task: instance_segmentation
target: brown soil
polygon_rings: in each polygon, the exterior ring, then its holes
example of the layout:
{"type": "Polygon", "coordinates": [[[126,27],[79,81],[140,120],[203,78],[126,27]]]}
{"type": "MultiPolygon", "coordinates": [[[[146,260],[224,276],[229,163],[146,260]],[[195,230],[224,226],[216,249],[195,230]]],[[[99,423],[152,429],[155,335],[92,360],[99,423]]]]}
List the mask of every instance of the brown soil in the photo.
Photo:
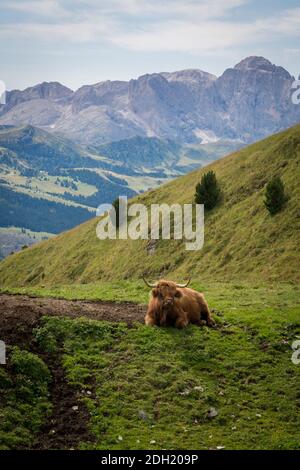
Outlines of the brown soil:
{"type": "Polygon", "coordinates": [[[86,317],[96,320],[101,320],[123,322],[130,324],[134,322],[143,322],[147,307],[128,302],[121,303],[109,302],[73,301],[49,298],[36,298],[23,295],[14,295],[0,294],[0,325],[1,339],[5,341],[5,334],[9,334],[9,338],[12,339],[16,333],[20,339],[19,331],[24,329],[24,344],[28,344],[26,336],[26,331],[36,327],[39,321],[42,316],[60,316],[73,318],[86,317]]]}
{"type": "Polygon", "coordinates": [[[90,442],[94,440],[89,431],[88,426],[90,417],[86,408],[80,400],[80,392],[70,385],[66,379],[64,370],[61,364],[60,356],[55,359],[46,355],[39,354],[47,364],[52,374],[52,382],[50,388],[51,401],[53,406],[53,413],[42,427],[32,448],[38,450],[47,450],[52,449],[65,450],[76,449],[81,442],[90,442]],[[74,411],[74,406],[79,408],[74,411]]]}
{"type": "MultiPolygon", "coordinates": [[[[46,298],[36,298],[20,295],[11,295],[1,294],[0,299],[0,339],[5,341],[8,346],[16,345],[39,355],[49,367],[52,375],[52,381],[50,389],[51,399],[53,406],[53,411],[52,415],[41,429],[33,448],[38,449],[72,449],[77,447],[80,442],[93,441],[88,429],[89,414],[81,401],[82,393],[68,384],[61,363],[60,357],[53,357],[38,350],[38,347],[34,340],[32,330],[38,326],[42,316],[49,315],[76,318],[85,316],[91,319],[111,321],[122,321],[131,324],[136,321],[143,322],[146,308],[129,302],[124,303],[76,301],[71,301],[46,298]],[[79,408],[74,410],[74,406],[79,408]]],[[[92,383],[89,390],[93,393],[92,383]]]]}

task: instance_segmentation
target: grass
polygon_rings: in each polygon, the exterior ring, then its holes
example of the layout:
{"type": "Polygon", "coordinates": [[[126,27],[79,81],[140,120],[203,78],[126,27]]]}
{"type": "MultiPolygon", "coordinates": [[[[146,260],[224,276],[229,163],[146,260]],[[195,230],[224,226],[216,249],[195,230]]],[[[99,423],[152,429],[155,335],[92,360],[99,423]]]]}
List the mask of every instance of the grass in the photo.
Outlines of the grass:
{"type": "MultiPolygon", "coordinates": [[[[234,312],[242,307],[251,311],[255,308],[273,308],[280,309],[288,307],[300,307],[300,285],[294,284],[283,284],[279,283],[267,284],[234,283],[199,281],[195,280],[189,285],[194,289],[204,292],[209,303],[212,307],[220,309],[227,309],[227,313],[234,312]]],[[[129,301],[141,304],[147,304],[149,297],[149,288],[145,286],[144,282],[140,280],[104,282],[85,284],[81,284],[44,286],[18,287],[11,288],[1,287],[0,293],[21,294],[29,295],[35,297],[50,297],[71,300],[111,301],[116,302],[129,301]]]]}
{"type": "Polygon", "coordinates": [[[29,447],[33,444],[34,437],[45,420],[51,413],[52,406],[49,400],[49,393],[48,386],[51,379],[49,370],[43,360],[36,355],[25,350],[21,350],[17,347],[11,347],[9,351],[9,368],[0,365],[0,450],[5,450],[29,447]]]}
{"type": "Polygon", "coordinates": [[[69,381],[83,391],[82,400],[91,412],[90,428],[95,438],[95,443],[82,443],[80,448],[109,449],[205,449],[223,446],[227,449],[299,449],[299,417],[300,397],[298,388],[300,369],[291,363],[291,343],[300,329],[299,317],[295,309],[286,309],[284,314],[269,307],[261,307],[259,314],[255,308],[251,310],[251,323],[247,306],[240,308],[238,316],[232,312],[218,318],[219,329],[213,330],[191,326],[182,331],[170,328],[148,328],[141,324],[129,329],[123,324],[112,324],[83,319],[77,321],[46,318],[39,336],[40,346],[56,354],[56,338],[64,344],[63,364],[69,381]],[[217,417],[209,417],[213,409],[217,411],[217,417]],[[85,393],[93,387],[92,398],[85,393]]]}
{"type": "Polygon", "coordinates": [[[166,276],[180,280],[188,276],[205,281],[247,281],[258,282],[289,281],[299,283],[300,245],[299,229],[300,191],[299,182],[300,140],[300,125],[252,145],[207,166],[139,196],[132,200],[148,205],[155,203],[193,203],[195,187],[205,171],[214,170],[223,193],[222,202],[205,217],[205,241],[203,249],[198,251],[186,251],[184,242],[177,240],[160,240],[153,256],[147,253],[147,240],[99,240],[96,235],[97,219],[93,219],[72,230],[15,255],[10,256],[0,264],[0,282],[2,286],[11,287],[46,285],[84,284],[100,281],[110,281],[140,277],[143,273],[153,277],[166,276]],[[275,175],[281,176],[289,198],[284,210],[272,217],[267,212],[263,203],[266,184],[275,175]]]}
{"type": "Polygon", "coordinates": [[[61,185],[57,181],[58,177],[45,174],[42,178],[34,177],[27,177],[19,174],[16,170],[15,173],[4,174],[0,176],[14,189],[18,189],[22,192],[24,188],[31,194],[38,192],[43,194],[44,197],[52,201],[51,197],[55,194],[59,196],[64,194],[66,191],[72,195],[81,195],[87,197],[92,195],[98,190],[95,186],[76,181],[70,177],[66,177],[61,180],[75,183],[78,189],[67,188],[61,185]]]}
{"type": "Polygon", "coordinates": [[[36,232],[29,229],[25,229],[21,227],[9,226],[11,227],[0,227],[0,234],[24,234],[32,238],[36,238],[37,241],[40,241],[46,238],[49,238],[53,236],[53,234],[48,232],[36,232]]]}
{"type": "MultiPolygon", "coordinates": [[[[293,365],[291,344],[300,334],[299,310],[300,306],[299,286],[287,285],[201,284],[196,282],[192,286],[202,288],[213,310],[219,328],[213,329],[190,326],[184,330],[169,328],[149,328],[139,323],[129,328],[125,324],[94,321],[85,318],[74,320],[45,316],[34,334],[40,351],[54,357],[60,354],[68,381],[77,388],[79,396],[78,407],[86,406],[90,414],[89,427],[92,437],[91,441],[80,443],[80,449],[215,449],[222,447],[226,449],[300,449],[300,395],[299,391],[300,365],[293,365]]],[[[116,297],[117,283],[100,285],[70,286],[63,288],[31,288],[24,291],[37,295],[110,300],[116,297]]],[[[145,303],[149,292],[141,282],[121,282],[118,299],[145,303]]],[[[13,410],[5,405],[6,413],[10,414],[13,410]]],[[[16,382],[14,392],[20,388],[16,382]]]]}

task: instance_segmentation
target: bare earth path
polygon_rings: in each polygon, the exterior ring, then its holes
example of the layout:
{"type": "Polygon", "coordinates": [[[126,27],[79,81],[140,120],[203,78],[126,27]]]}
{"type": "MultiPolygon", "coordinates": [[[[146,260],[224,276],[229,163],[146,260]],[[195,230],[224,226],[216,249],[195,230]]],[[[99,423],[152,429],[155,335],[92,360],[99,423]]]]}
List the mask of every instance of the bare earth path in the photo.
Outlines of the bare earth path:
{"type": "MultiPolygon", "coordinates": [[[[52,316],[61,316],[73,318],[86,317],[96,320],[100,320],[124,322],[131,324],[134,322],[143,322],[147,307],[128,302],[116,303],[112,302],[76,301],[48,298],[36,298],[23,295],[14,295],[0,294],[0,335],[2,340],[9,339],[11,340],[14,335],[14,330],[23,330],[25,345],[26,343],[26,331],[36,327],[41,317],[45,315],[52,316]]],[[[21,335],[16,332],[19,340],[21,335]]]]}
{"type": "Polygon", "coordinates": [[[130,325],[134,322],[143,322],[147,307],[128,302],[118,303],[106,302],[72,301],[48,298],[36,298],[23,295],[14,295],[0,294],[0,340],[5,341],[7,345],[20,347],[38,354],[48,366],[52,375],[52,381],[50,387],[51,400],[53,405],[53,412],[51,416],[42,427],[33,446],[34,449],[72,449],[77,447],[80,442],[86,442],[94,440],[88,431],[89,414],[85,407],[81,405],[79,392],[67,382],[60,356],[53,357],[39,350],[33,335],[33,329],[39,326],[42,315],[74,318],[83,317],[98,320],[125,322],[130,325]],[[73,412],[73,405],[80,405],[77,412],[73,412]]]}

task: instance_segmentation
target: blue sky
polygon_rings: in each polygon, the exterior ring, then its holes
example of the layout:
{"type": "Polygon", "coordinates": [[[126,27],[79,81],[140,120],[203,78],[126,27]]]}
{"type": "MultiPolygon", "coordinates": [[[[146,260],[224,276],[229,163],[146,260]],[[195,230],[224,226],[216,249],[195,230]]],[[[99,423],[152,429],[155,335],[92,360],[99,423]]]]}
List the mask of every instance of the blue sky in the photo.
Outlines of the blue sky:
{"type": "Polygon", "coordinates": [[[0,39],[1,68],[0,79],[4,80],[8,89],[23,88],[44,81],[58,81],[75,89],[83,84],[94,83],[107,79],[129,80],[145,73],[180,70],[187,68],[198,68],[219,75],[227,68],[249,55],[262,55],[278,65],[282,65],[294,76],[300,75],[300,0],[98,0],[1,0],[0,39]]]}

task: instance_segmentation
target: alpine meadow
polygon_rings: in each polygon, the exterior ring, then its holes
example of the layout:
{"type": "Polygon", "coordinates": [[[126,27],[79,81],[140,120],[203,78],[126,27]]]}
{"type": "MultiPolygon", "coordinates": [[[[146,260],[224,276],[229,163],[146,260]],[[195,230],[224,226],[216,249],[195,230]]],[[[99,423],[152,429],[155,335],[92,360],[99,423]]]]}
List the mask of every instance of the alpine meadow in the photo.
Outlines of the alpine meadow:
{"type": "Polygon", "coordinates": [[[1,2],[0,52],[1,62],[0,89],[0,461],[3,468],[18,464],[79,466],[87,470],[108,464],[135,469],[149,465],[209,466],[213,463],[231,466],[231,460],[270,466],[272,450],[278,466],[297,468],[300,446],[300,9],[299,0],[260,1],[256,0],[5,0],[1,2]]]}
{"type": "Polygon", "coordinates": [[[96,236],[96,218],[60,235],[7,257],[0,265],[2,318],[1,337],[8,343],[9,369],[1,369],[1,448],[84,449],[299,449],[299,389],[300,367],[292,358],[292,345],[300,333],[299,304],[299,191],[300,127],[296,126],[250,146],[214,163],[137,197],[138,201],[148,204],[154,203],[193,202],[195,187],[205,172],[214,171],[220,186],[222,196],[216,207],[205,214],[205,243],[202,251],[186,252],[182,241],[155,241],[151,251],[147,240],[99,240],[96,236]],[[148,327],[143,324],[148,293],[141,279],[142,275],[155,279],[162,278],[182,280],[192,276],[192,287],[204,292],[216,323],[214,328],[190,326],[184,329],[148,327]],[[265,186],[274,175],[280,175],[286,189],[288,199],[283,209],[272,217],[264,206],[265,186]]]}

